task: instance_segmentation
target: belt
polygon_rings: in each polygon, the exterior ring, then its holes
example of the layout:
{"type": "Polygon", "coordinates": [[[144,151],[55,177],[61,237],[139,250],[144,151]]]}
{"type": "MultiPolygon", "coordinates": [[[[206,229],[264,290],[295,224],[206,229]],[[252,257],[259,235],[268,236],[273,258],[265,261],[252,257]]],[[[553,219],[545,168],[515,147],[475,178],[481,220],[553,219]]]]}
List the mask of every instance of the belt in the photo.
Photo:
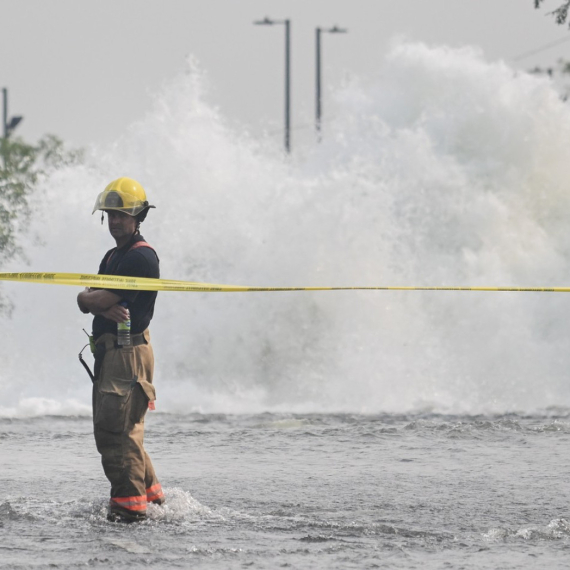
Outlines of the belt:
{"type": "MultiPolygon", "coordinates": [[[[98,379],[104,357],[107,350],[116,349],[120,349],[123,347],[118,344],[116,335],[109,333],[105,333],[96,339],[95,343],[94,360],[94,371],[92,375],[90,374],[92,381],[94,382],[98,379]]],[[[131,346],[137,346],[150,343],[150,335],[149,335],[148,329],[141,333],[132,335],[131,338],[131,346]]]]}
{"type": "MultiPolygon", "coordinates": [[[[117,336],[110,333],[105,333],[95,340],[96,353],[99,352],[104,352],[111,349],[120,349],[124,346],[118,344],[117,336]]],[[[145,344],[149,344],[150,338],[147,329],[141,333],[131,335],[131,346],[137,346],[145,344]]]]}
{"type": "MultiPolygon", "coordinates": [[[[142,334],[142,333],[139,335],[131,335],[131,344],[127,346],[138,346],[144,344],[148,344],[145,338],[142,334]]],[[[114,348],[119,349],[124,347],[124,345],[120,345],[116,339],[114,342],[114,348]]]]}

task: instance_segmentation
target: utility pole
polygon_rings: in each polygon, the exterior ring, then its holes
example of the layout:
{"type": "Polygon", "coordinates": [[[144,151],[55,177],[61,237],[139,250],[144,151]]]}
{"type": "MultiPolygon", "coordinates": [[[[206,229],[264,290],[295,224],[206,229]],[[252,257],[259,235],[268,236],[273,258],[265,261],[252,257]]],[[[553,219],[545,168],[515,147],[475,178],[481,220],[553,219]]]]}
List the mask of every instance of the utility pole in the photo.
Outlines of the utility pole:
{"type": "Polygon", "coordinates": [[[288,154],[291,149],[290,144],[290,132],[291,104],[290,65],[290,20],[286,18],[285,23],[285,101],[285,147],[288,154]]]}
{"type": "Polygon", "coordinates": [[[7,140],[12,132],[23,119],[23,116],[12,116],[8,121],[8,92],[7,88],[2,88],[3,102],[3,138],[2,142],[3,152],[2,151],[4,167],[5,169],[6,167],[7,140]]]}
{"type": "Polygon", "coordinates": [[[317,141],[321,142],[321,116],[322,112],[321,95],[321,37],[322,29],[318,26],[316,29],[316,113],[315,124],[317,136],[317,141]]]}
{"type": "Polygon", "coordinates": [[[3,95],[3,138],[7,140],[8,134],[7,126],[8,108],[8,97],[7,90],[8,89],[4,88],[2,89],[3,95]]]}
{"type": "Polygon", "coordinates": [[[264,25],[285,24],[285,135],[284,139],[285,149],[288,154],[291,150],[290,124],[291,114],[291,82],[290,63],[291,59],[290,55],[291,47],[290,37],[291,33],[291,23],[289,19],[281,20],[272,20],[267,17],[263,20],[254,22],[255,25],[264,25]]]}
{"type": "Polygon", "coordinates": [[[347,33],[348,29],[342,29],[335,25],[333,28],[323,28],[317,27],[316,30],[316,121],[315,123],[318,143],[322,140],[322,126],[321,122],[322,114],[321,79],[321,33],[347,33]]]}

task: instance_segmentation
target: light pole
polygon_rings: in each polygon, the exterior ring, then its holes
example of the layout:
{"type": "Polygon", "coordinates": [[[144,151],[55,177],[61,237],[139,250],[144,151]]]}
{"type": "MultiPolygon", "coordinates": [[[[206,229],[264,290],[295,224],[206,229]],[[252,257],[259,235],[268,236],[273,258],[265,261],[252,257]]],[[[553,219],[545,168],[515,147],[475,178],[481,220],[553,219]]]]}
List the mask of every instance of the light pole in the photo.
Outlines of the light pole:
{"type": "Polygon", "coordinates": [[[3,96],[3,138],[7,139],[11,133],[24,118],[21,116],[12,116],[8,123],[8,92],[7,88],[2,88],[3,96]]]}
{"type": "Polygon", "coordinates": [[[291,142],[290,139],[290,108],[291,104],[290,91],[290,36],[291,24],[289,19],[281,20],[272,20],[266,16],[264,20],[254,22],[255,25],[266,25],[285,24],[285,149],[287,153],[290,153],[291,142]]]}
{"type": "Polygon", "coordinates": [[[316,125],[317,139],[319,143],[322,137],[321,134],[322,100],[321,93],[321,33],[347,33],[348,29],[342,29],[335,25],[331,28],[323,28],[317,27],[316,30],[316,125]]]}
{"type": "Polygon", "coordinates": [[[21,116],[12,116],[8,122],[8,92],[7,88],[2,88],[3,100],[3,128],[2,153],[4,168],[6,168],[7,162],[7,152],[8,154],[7,140],[11,133],[24,118],[21,116]]]}

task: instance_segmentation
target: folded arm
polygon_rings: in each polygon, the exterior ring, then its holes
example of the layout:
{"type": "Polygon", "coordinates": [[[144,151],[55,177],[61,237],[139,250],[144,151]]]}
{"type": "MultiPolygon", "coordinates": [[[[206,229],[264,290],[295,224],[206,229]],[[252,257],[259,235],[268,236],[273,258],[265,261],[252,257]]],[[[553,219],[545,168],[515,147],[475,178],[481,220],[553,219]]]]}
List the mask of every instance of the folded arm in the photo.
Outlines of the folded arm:
{"type": "Polygon", "coordinates": [[[121,300],[121,296],[106,290],[100,289],[94,290],[87,288],[84,291],[80,292],[77,298],[77,302],[80,310],[84,313],[90,313],[94,315],[100,315],[115,322],[124,322],[128,317],[128,312],[125,307],[118,304],[121,300]]]}

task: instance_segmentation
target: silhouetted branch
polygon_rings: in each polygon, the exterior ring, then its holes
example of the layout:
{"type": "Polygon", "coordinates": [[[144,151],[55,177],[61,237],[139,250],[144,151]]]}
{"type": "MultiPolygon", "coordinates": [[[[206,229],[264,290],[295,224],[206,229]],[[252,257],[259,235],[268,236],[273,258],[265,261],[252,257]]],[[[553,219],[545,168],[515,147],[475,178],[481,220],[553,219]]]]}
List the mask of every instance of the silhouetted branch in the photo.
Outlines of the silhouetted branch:
{"type": "MultiPolygon", "coordinates": [[[[568,17],[568,13],[570,9],[570,0],[567,0],[556,9],[548,13],[553,15],[557,24],[564,24],[568,17]]],[[[541,3],[545,0],[534,0],[535,8],[540,8],[541,3]]]]}

